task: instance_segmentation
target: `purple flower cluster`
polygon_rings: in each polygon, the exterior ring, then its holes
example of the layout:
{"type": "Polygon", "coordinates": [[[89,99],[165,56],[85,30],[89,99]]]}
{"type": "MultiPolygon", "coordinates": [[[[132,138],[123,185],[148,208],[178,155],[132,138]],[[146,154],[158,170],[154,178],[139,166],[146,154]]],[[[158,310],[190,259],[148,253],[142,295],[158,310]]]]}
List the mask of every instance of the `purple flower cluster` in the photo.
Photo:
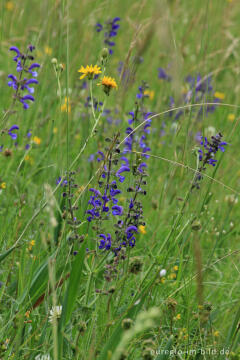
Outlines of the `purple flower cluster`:
{"type": "MultiPolygon", "coordinates": [[[[105,163],[102,166],[102,172],[98,184],[99,188],[90,188],[89,190],[92,194],[88,202],[90,208],[86,211],[88,223],[94,222],[94,228],[97,233],[97,237],[99,242],[98,248],[102,250],[112,250],[116,256],[123,247],[134,247],[136,240],[135,236],[138,231],[138,226],[144,224],[142,221],[142,207],[140,201],[137,201],[138,194],[146,194],[142,187],[145,183],[142,178],[146,175],[144,170],[147,165],[143,161],[139,161],[131,167],[129,159],[121,153],[118,147],[119,142],[117,139],[119,133],[113,141],[116,147],[111,146],[109,149],[111,149],[110,153],[103,155],[105,163]],[[118,196],[125,191],[132,194],[130,198],[126,202],[126,206],[120,206],[118,196]],[[134,186],[130,187],[125,186],[126,180],[126,176],[131,173],[134,177],[134,186]],[[111,231],[106,231],[106,221],[114,221],[115,232],[113,235],[111,231]],[[113,158],[113,154],[118,155],[113,158]]],[[[107,222],[110,226],[111,222],[107,222]]]]}
{"type": "Polygon", "coordinates": [[[213,166],[215,166],[217,161],[214,157],[218,151],[224,152],[225,150],[225,146],[228,145],[227,142],[221,142],[222,134],[220,133],[215,136],[213,136],[212,135],[210,143],[206,137],[201,137],[202,140],[200,144],[202,145],[202,149],[198,149],[199,155],[199,160],[205,164],[209,164],[213,166]]]}
{"type": "Polygon", "coordinates": [[[203,177],[202,172],[206,170],[206,165],[208,164],[213,166],[214,168],[215,164],[216,166],[217,160],[215,157],[218,151],[225,152],[225,148],[228,144],[227,142],[223,142],[222,139],[223,135],[220,133],[216,134],[218,135],[212,136],[210,141],[205,137],[201,136],[201,140],[200,145],[201,143],[202,148],[198,150],[200,164],[194,180],[192,185],[192,189],[195,188],[199,189],[200,188],[200,184],[199,184],[203,177]]]}
{"type": "MultiPolygon", "coordinates": [[[[135,144],[136,151],[141,152],[143,157],[148,158],[147,152],[152,151],[148,144],[147,137],[150,133],[151,123],[151,119],[147,119],[154,113],[150,112],[147,112],[144,107],[144,101],[147,96],[144,94],[146,89],[148,88],[147,83],[143,82],[142,86],[138,87],[139,91],[137,94],[137,101],[135,105],[135,110],[129,112],[130,117],[128,120],[128,124],[131,125],[133,124],[138,125],[142,122],[145,124],[139,128],[140,135],[136,137],[132,126],[128,126],[126,130],[127,137],[125,141],[125,145],[123,153],[131,153],[135,144]]],[[[144,166],[141,166],[140,169],[147,166],[144,162],[144,166]]]]}
{"type": "Polygon", "coordinates": [[[116,17],[111,20],[106,21],[103,26],[101,23],[98,23],[94,26],[96,27],[96,31],[99,32],[104,31],[104,44],[108,47],[110,56],[112,53],[113,55],[113,49],[111,49],[115,46],[115,42],[111,39],[117,36],[117,33],[120,26],[121,25],[117,23],[121,20],[120,19],[119,17],[116,17]]]}
{"type": "Polygon", "coordinates": [[[32,53],[35,48],[31,45],[29,45],[26,54],[21,53],[17,47],[13,46],[8,50],[15,52],[15,55],[13,59],[16,63],[17,76],[10,74],[8,76],[9,81],[8,82],[8,86],[13,88],[14,92],[14,100],[17,100],[22,103],[24,109],[28,109],[29,107],[28,101],[34,101],[35,99],[32,94],[34,93],[34,87],[30,86],[38,83],[39,82],[35,79],[38,75],[36,69],[40,68],[40,64],[33,62],[34,58],[32,53]],[[29,94],[24,94],[25,89],[29,94]],[[26,77],[22,76],[26,75],[26,77]]]}

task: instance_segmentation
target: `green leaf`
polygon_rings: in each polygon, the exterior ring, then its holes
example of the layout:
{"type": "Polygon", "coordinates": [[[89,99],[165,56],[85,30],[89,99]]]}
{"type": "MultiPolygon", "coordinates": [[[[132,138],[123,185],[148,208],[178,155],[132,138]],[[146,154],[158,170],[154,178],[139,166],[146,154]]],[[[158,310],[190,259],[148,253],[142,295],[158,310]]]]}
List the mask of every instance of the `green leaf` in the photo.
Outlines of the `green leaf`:
{"type": "Polygon", "coordinates": [[[116,327],[109,339],[104,347],[102,351],[97,359],[100,360],[104,360],[108,359],[109,354],[114,352],[121,339],[124,330],[121,325],[124,318],[128,318],[135,319],[136,316],[141,309],[147,295],[146,293],[143,297],[139,296],[141,298],[140,302],[136,304],[136,303],[130,308],[128,312],[123,314],[123,315],[118,322],[116,327]]]}
{"type": "Polygon", "coordinates": [[[2,254],[0,254],[0,262],[4,260],[15,248],[15,246],[14,246],[10,248],[2,254]]]}
{"type": "Polygon", "coordinates": [[[240,318],[240,307],[239,307],[234,318],[231,326],[228,333],[225,345],[225,348],[232,348],[233,346],[234,341],[238,331],[238,326],[240,318]]]}
{"type": "Polygon", "coordinates": [[[76,256],[73,262],[72,268],[69,279],[68,283],[68,287],[64,297],[62,313],[58,328],[59,334],[59,356],[61,359],[63,339],[62,335],[62,331],[70,319],[74,308],[78,293],[79,286],[81,281],[82,271],[83,267],[87,244],[84,242],[81,249],[76,256]]]}
{"type": "Polygon", "coordinates": [[[169,359],[170,355],[170,352],[172,348],[172,345],[174,337],[175,336],[171,335],[170,338],[169,338],[165,348],[164,347],[163,353],[158,355],[155,360],[164,360],[169,359]]]}

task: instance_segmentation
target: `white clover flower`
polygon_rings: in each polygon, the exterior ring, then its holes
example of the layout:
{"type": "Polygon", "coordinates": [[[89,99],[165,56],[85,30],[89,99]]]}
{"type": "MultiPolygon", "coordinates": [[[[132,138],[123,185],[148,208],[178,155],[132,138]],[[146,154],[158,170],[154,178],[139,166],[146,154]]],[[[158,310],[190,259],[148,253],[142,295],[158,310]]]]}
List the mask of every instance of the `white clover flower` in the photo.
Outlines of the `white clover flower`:
{"type": "Polygon", "coordinates": [[[52,323],[54,318],[58,319],[59,317],[60,319],[62,311],[62,307],[61,305],[59,306],[52,307],[51,311],[50,309],[49,322],[51,322],[52,323]]]}
{"type": "Polygon", "coordinates": [[[159,273],[159,274],[161,278],[166,276],[167,271],[165,270],[167,269],[162,269],[159,273]]]}

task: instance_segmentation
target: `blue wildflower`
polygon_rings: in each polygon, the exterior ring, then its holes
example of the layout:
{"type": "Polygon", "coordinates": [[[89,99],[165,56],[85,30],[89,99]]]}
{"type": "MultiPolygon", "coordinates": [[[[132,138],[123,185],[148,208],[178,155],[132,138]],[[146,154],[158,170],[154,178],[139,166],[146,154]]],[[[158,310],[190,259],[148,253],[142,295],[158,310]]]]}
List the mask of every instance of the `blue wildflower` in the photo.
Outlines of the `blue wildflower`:
{"type": "Polygon", "coordinates": [[[8,131],[8,135],[10,135],[13,140],[16,140],[17,138],[17,134],[12,132],[15,130],[19,130],[19,127],[17,125],[13,125],[8,131]]]}
{"type": "Polygon", "coordinates": [[[113,51],[112,47],[116,46],[114,41],[112,41],[112,38],[117,36],[117,33],[120,26],[121,25],[117,23],[121,20],[120,19],[119,17],[116,17],[111,20],[105,22],[103,26],[99,21],[95,26],[97,32],[101,32],[103,29],[104,33],[104,44],[107,45],[109,52],[110,56],[113,52],[113,51]]]}
{"type": "Polygon", "coordinates": [[[159,67],[158,70],[158,78],[161,79],[168,81],[172,80],[171,79],[171,78],[162,67],[159,67]]]}
{"type": "Polygon", "coordinates": [[[17,76],[10,74],[8,76],[9,81],[8,82],[8,86],[13,88],[15,92],[14,96],[14,101],[19,100],[23,105],[23,109],[29,109],[29,104],[25,101],[33,101],[35,100],[33,96],[23,94],[24,90],[27,90],[29,94],[34,94],[34,88],[28,85],[38,84],[38,80],[31,78],[26,78],[22,79],[23,72],[30,73],[33,77],[37,77],[38,74],[35,69],[40,67],[40,64],[36,63],[29,64],[29,62],[34,60],[33,56],[28,54],[29,50],[31,52],[36,48],[32,45],[28,45],[28,49],[26,54],[21,53],[19,49],[14,46],[10,48],[10,51],[16,52],[16,56],[12,59],[17,63],[16,70],[19,75],[17,76]]]}
{"type": "Polygon", "coordinates": [[[122,206],[114,205],[112,208],[112,213],[115,217],[116,215],[121,216],[123,213],[123,208],[122,206]]]}
{"type": "Polygon", "coordinates": [[[124,182],[125,178],[125,177],[121,175],[123,172],[129,172],[130,170],[130,168],[128,166],[124,165],[120,167],[120,168],[116,173],[116,175],[121,183],[124,182]]]}

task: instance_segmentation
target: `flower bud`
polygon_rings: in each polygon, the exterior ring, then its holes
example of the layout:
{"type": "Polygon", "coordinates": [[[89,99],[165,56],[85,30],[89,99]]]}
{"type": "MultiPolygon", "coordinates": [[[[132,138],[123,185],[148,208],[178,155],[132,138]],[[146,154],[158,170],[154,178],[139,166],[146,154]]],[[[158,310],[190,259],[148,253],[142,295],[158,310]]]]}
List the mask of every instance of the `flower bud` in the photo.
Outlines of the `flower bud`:
{"type": "Polygon", "coordinates": [[[131,328],[133,324],[133,320],[129,318],[128,319],[124,319],[122,322],[122,328],[125,330],[127,330],[131,328]]]}
{"type": "Polygon", "coordinates": [[[107,58],[109,54],[109,50],[107,48],[103,48],[101,52],[101,56],[103,59],[107,58]]]}
{"type": "Polygon", "coordinates": [[[197,231],[201,229],[201,224],[199,220],[195,220],[194,222],[193,220],[192,226],[192,230],[197,231]]]}

